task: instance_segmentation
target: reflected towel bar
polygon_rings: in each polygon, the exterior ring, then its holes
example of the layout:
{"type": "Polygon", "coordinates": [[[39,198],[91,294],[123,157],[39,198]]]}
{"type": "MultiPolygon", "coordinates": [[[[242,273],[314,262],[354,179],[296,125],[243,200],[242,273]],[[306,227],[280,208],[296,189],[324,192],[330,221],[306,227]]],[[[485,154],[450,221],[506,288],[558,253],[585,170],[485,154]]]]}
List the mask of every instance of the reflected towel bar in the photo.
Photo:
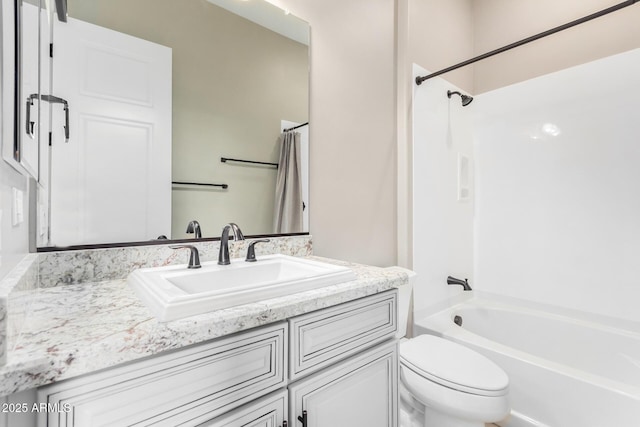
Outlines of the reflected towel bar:
{"type": "Polygon", "coordinates": [[[308,122],[301,124],[290,128],[284,129],[283,132],[287,132],[292,130],[297,129],[301,127],[306,126],[310,123],[308,122]]]}
{"type": "Polygon", "coordinates": [[[221,157],[220,161],[224,163],[228,161],[238,162],[243,163],[257,164],[264,165],[273,166],[278,169],[278,163],[274,163],[255,161],[245,160],[230,158],[221,157]]]}
{"type": "Polygon", "coordinates": [[[172,181],[172,184],[179,185],[184,185],[203,186],[220,187],[224,189],[228,189],[228,184],[216,184],[206,183],[186,182],[182,182],[172,181]]]}

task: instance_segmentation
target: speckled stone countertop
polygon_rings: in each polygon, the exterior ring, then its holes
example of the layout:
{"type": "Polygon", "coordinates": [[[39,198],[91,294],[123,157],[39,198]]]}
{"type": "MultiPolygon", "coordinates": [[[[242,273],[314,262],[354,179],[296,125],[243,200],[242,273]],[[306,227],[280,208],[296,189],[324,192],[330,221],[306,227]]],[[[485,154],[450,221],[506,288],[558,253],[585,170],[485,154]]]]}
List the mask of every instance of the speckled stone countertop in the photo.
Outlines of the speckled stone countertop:
{"type": "Polygon", "coordinates": [[[160,324],[123,279],[90,282],[38,289],[24,292],[15,298],[25,298],[25,304],[29,309],[20,333],[7,351],[6,365],[0,367],[0,395],[5,395],[77,376],[123,363],[244,330],[282,320],[305,313],[384,291],[407,284],[407,275],[393,270],[347,263],[315,257],[310,258],[318,260],[348,266],[356,273],[356,280],[323,288],[221,310],[160,324]]]}

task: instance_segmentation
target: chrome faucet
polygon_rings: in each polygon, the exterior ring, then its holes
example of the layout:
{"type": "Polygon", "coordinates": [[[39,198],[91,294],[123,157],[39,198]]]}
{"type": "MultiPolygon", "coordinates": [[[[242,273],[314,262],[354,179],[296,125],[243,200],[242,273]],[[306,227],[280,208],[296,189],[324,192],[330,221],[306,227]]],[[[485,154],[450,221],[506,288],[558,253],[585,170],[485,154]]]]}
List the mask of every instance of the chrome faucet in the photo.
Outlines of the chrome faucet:
{"type": "Polygon", "coordinates": [[[194,269],[201,268],[198,249],[192,245],[178,245],[174,246],[169,246],[169,248],[174,249],[181,249],[185,248],[190,249],[190,256],[188,264],[188,269],[194,269]]]}
{"type": "Polygon", "coordinates": [[[470,291],[473,289],[469,286],[468,282],[468,279],[465,278],[464,281],[460,279],[455,278],[451,276],[447,276],[447,284],[450,285],[460,285],[462,286],[464,291],[470,291]]]}
{"type": "Polygon", "coordinates": [[[235,241],[240,241],[245,239],[243,234],[239,227],[234,223],[229,223],[223,228],[220,241],[220,246],[218,258],[218,265],[230,265],[229,249],[228,245],[229,235],[229,231],[231,230],[233,234],[235,241]]]}
{"type": "Polygon", "coordinates": [[[198,239],[202,238],[201,229],[199,222],[195,220],[191,220],[193,221],[190,221],[187,227],[186,232],[188,234],[195,234],[194,238],[198,239]]]}

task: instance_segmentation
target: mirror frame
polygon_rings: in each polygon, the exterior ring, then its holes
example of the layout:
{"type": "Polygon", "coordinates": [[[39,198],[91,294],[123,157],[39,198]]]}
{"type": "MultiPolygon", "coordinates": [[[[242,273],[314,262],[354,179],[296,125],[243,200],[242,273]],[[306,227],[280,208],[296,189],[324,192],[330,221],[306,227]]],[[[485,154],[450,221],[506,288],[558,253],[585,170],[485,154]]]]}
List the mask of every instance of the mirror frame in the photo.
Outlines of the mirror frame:
{"type": "Polygon", "coordinates": [[[32,176],[20,162],[20,138],[19,133],[20,107],[21,92],[20,88],[21,80],[21,45],[20,28],[21,16],[19,4],[21,0],[14,0],[7,2],[3,1],[0,7],[0,17],[2,21],[2,25],[5,29],[0,36],[2,43],[2,52],[0,76],[2,80],[0,87],[2,98],[1,114],[2,124],[2,159],[25,177],[32,176]]]}
{"type": "MultiPolygon", "coordinates": [[[[59,246],[41,247],[36,247],[36,252],[54,252],[63,251],[84,250],[101,249],[127,247],[154,246],[161,245],[186,244],[192,243],[216,241],[220,241],[221,237],[205,237],[207,238],[173,239],[162,239],[113,243],[95,244],[75,245],[63,247],[59,246]]],[[[301,232],[297,233],[270,234],[250,235],[244,235],[246,240],[269,238],[309,236],[311,232],[301,232]]]]}

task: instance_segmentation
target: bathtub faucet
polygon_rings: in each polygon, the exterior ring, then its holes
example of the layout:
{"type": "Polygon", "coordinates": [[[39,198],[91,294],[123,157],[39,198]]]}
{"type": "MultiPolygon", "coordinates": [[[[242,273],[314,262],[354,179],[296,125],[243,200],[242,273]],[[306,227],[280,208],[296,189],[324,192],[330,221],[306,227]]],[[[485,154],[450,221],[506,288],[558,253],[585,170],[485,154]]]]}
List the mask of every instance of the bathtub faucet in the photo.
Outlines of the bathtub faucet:
{"type": "Polygon", "coordinates": [[[448,275],[447,280],[447,284],[450,285],[460,285],[462,286],[464,291],[470,291],[473,289],[469,286],[468,282],[468,279],[465,278],[464,280],[458,279],[448,275]]]}

